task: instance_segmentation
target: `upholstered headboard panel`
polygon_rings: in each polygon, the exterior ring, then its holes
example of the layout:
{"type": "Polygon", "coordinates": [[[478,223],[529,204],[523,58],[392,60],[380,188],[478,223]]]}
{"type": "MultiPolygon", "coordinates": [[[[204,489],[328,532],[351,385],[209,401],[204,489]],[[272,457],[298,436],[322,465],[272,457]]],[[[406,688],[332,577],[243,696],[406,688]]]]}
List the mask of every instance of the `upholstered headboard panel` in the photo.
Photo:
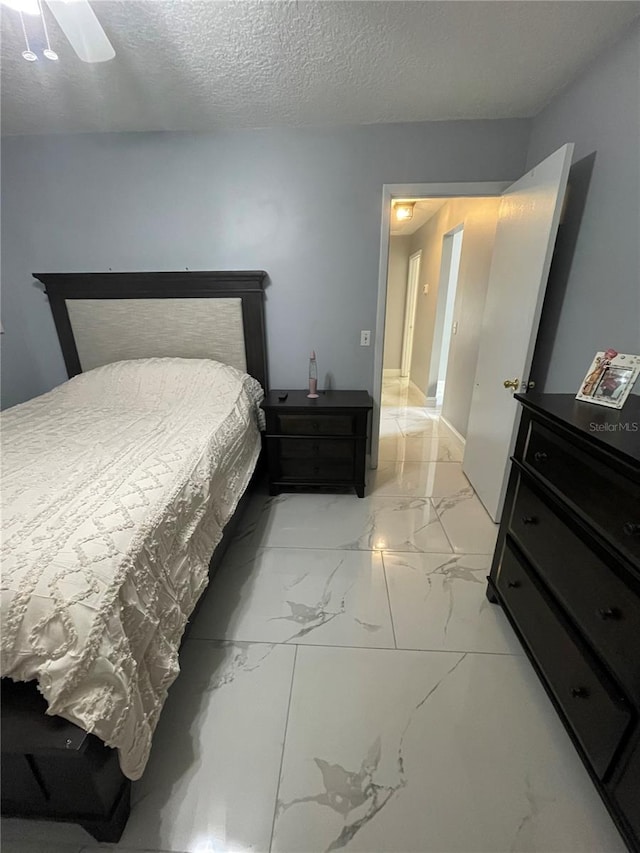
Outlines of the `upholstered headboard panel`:
{"type": "Polygon", "coordinates": [[[266,388],[268,383],[264,323],[264,272],[186,272],[129,273],[35,274],[36,278],[45,285],[69,376],[115,361],[148,357],[213,358],[252,374],[266,388]]]}
{"type": "Polygon", "coordinates": [[[106,300],[84,299],[68,300],[66,304],[82,371],[120,360],[153,357],[211,358],[231,365],[243,371],[247,368],[242,317],[242,303],[240,298],[201,299],[116,299],[106,300]]]}

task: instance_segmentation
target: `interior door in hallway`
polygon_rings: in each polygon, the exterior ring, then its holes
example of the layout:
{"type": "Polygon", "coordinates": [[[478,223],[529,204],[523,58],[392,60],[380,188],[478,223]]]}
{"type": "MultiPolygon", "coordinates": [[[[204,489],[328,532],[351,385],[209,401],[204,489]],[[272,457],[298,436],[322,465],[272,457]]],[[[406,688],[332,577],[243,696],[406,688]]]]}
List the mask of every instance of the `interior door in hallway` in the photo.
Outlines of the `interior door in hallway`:
{"type": "Polygon", "coordinates": [[[504,191],[501,202],[484,313],[476,373],[463,464],[463,469],[494,521],[499,521],[508,477],[509,458],[513,450],[519,417],[518,404],[513,398],[514,392],[526,390],[552,256],[556,238],[574,145],[566,144],[504,191]]]}

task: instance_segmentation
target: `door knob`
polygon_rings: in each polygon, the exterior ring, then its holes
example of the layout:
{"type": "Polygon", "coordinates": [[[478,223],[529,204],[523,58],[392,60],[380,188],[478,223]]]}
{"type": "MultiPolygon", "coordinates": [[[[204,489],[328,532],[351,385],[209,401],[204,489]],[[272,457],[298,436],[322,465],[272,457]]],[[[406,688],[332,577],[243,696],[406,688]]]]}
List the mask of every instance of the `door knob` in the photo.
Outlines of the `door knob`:
{"type": "Polygon", "coordinates": [[[519,389],[519,379],[515,379],[513,380],[505,380],[504,379],[503,384],[505,388],[511,388],[515,390],[519,389]]]}

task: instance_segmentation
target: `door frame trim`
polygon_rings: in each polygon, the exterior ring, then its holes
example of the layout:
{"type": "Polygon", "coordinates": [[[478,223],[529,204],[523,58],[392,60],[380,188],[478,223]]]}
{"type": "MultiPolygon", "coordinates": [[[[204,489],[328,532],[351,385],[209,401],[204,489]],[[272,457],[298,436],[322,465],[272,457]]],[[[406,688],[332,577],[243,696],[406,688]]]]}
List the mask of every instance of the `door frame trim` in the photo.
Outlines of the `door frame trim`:
{"type": "Polygon", "coordinates": [[[384,334],[386,314],[387,284],[390,232],[391,203],[394,198],[420,197],[435,198],[478,197],[500,197],[504,190],[513,183],[513,179],[508,181],[482,182],[410,183],[394,184],[383,184],[382,189],[378,289],[374,349],[373,402],[370,468],[376,468],[378,463],[378,454],[384,342],[384,334]]]}

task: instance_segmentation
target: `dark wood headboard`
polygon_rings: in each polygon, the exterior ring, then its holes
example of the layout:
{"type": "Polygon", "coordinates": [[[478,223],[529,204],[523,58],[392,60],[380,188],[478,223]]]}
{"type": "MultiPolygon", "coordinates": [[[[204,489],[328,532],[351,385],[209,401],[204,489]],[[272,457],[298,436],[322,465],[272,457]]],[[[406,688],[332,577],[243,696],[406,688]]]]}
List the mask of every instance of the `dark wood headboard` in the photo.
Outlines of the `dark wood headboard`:
{"type": "MultiPolygon", "coordinates": [[[[44,283],[69,377],[79,374],[83,369],[67,304],[68,300],[98,300],[213,299],[241,300],[241,318],[247,372],[259,381],[264,389],[268,391],[268,377],[264,312],[264,287],[267,274],[263,271],[177,271],[173,272],[119,272],[34,274],[35,278],[44,283]]],[[[159,355],[157,351],[148,355],[159,355]]],[[[199,334],[204,335],[201,327],[199,334]]]]}

